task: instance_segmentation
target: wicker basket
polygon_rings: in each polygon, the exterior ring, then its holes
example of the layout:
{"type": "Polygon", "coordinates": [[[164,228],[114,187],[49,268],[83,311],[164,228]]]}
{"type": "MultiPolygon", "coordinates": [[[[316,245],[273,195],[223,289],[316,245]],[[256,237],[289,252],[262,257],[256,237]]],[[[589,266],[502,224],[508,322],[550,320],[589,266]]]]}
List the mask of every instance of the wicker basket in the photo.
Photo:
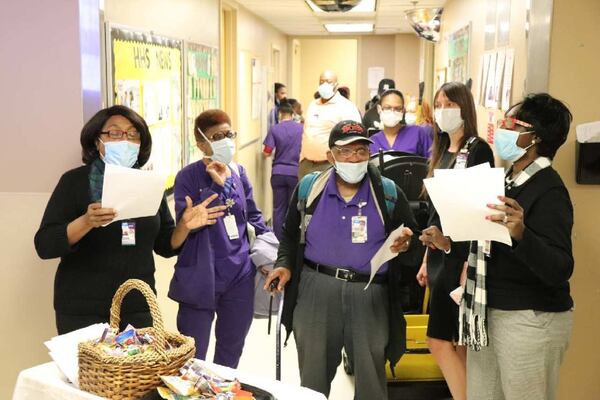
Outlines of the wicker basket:
{"type": "Polygon", "coordinates": [[[160,375],[179,375],[179,370],[188,359],[194,357],[195,349],[193,338],[177,334],[165,332],[162,317],[157,304],[155,295],[145,282],[135,279],[130,279],[122,284],[113,297],[110,313],[110,326],[118,329],[120,321],[120,312],[122,300],[130,290],[137,289],[144,295],[149,306],[153,321],[153,327],[139,329],[140,333],[149,332],[155,337],[156,352],[148,352],[130,356],[122,357],[110,355],[90,342],[79,343],[79,384],[81,389],[103,397],[115,400],[138,399],[161,384],[160,375]],[[166,342],[171,345],[171,349],[166,350],[166,342]]]}

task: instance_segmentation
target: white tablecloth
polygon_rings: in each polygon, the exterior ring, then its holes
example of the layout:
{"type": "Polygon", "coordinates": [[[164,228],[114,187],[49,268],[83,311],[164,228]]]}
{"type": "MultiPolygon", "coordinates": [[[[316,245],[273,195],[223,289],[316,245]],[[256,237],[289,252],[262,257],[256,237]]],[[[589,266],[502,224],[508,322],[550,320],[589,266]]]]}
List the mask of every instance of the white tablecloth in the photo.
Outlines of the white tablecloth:
{"type": "MultiPolygon", "coordinates": [[[[13,396],[13,400],[102,400],[102,398],[80,390],[69,383],[53,361],[21,371],[18,377],[13,396]]],[[[228,378],[237,377],[240,381],[260,388],[270,392],[279,400],[326,400],[325,396],[320,393],[301,387],[287,384],[274,380],[212,364],[207,363],[212,369],[228,378]]]]}

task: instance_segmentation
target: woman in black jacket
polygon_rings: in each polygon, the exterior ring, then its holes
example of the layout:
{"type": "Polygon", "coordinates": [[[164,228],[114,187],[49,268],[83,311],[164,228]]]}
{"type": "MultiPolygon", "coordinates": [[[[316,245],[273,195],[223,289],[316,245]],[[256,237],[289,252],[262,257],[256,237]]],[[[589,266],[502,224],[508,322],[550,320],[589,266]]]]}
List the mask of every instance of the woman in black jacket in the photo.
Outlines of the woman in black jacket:
{"type": "MultiPolygon", "coordinates": [[[[135,111],[123,106],[112,106],[97,113],[83,127],[80,138],[84,165],[66,172],[60,179],[48,203],[39,229],[35,236],[35,246],[38,254],[42,259],[61,258],[55,278],[54,304],[58,334],[63,334],[95,323],[108,321],[112,298],[117,288],[127,279],[134,278],[143,280],[154,289],[154,264],[153,251],[164,257],[172,257],[185,241],[190,230],[215,222],[215,218],[221,215],[221,207],[209,209],[205,208],[215,196],[194,207],[189,199],[187,208],[180,222],[176,227],[164,196],[156,215],[112,223],[116,215],[115,210],[101,207],[103,177],[106,163],[133,168],[138,168],[147,162],[150,156],[152,143],[147,123],[135,111]]],[[[136,327],[151,326],[152,321],[147,304],[140,293],[134,292],[125,298],[121,311],[121,325],[130,323],[136,327]]]]}
{"type": "Polygon", "coordinates": [[[568,192],[558,173],[552,167],[552,161],[558,149],[566,140],[572,118],[571,111],[560,101],[544,93],[530,95],[509,110],[505,119],[501,121],[494,137],[497,153],[502,159],[513,162],[506,175],[505,184],[506,197],[500,196],[501,205],[487,205],[498,213],[486,217],[491,221],[506,226],[512,239],[512,246],[493,242],[488,256],[473,246],[469,260],[466,291],[461,308],[461,342],[468,345],[467,384],[468,397],[475,399],[555,399],[559,369],[570,339],[573,303],[568,282],[574,267],[571,239],[573,220],[573,209],[568,192]]]}
{"type": "MultiPolygon", "coordinates": [[[[454,399],[459,400],[466,400],[466,350],[464,346],[458,346],[458,304],[449,296],[459,285],[461,276],[468,254],[469,242],[454,242],[442,234],[440,218],[430,202],[430,226],[424,230],[419,238],[428,248],[417,279],[422,286],[428,284],[430,291],[429,317],[427,330],[428,346],[443,373],[454,399]]],[[[458,169],[470,167],[487,162],[493,167],[494,163],[493,153],[489,145],[478,136],[475,106],[471,92],[464,84],[457,82],[448,82],[441,87],[434,98],[435,119],[431,161],[429,167],[429,176],[433,176],[434,169],[458,169]]]]}

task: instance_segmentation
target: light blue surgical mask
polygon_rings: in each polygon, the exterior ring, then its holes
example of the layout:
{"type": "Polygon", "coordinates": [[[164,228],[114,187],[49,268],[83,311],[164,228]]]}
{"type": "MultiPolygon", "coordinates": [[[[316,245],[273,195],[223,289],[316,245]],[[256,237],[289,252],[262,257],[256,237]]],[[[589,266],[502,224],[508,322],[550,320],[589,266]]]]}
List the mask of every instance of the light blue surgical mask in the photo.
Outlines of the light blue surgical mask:
{"type": "Polygon", "coordinates": [[[213,153],[210,157],[213,161],[221,162],[227,165],[231,163],[233,159],[235,152],[235,142],[229,138],[225,138],[218,141],[210,143],[213,153]]]}
{"type": "Polygon", "coordinates": [[[140,148],[140,144],[133,143],[125,140],[121,141],[114,141],[104,142],[100,140],[104,147],[104,156],[102,158],[104,162],[108,164],[121,166],[130,168],[134,166],[138,159],[140,148]]]}
{"type": "Polygon", "coordinates": [[[534,131],[520,132],[500,128],[496,128],[494,136],[494,144],[499,157],[504,160],[515,162],[524,156],[529,148],[535,144],[535,141],[525,148],[521,148],[516,144],[520,135],[531,133],[534,131]]]}
{"type": "Polygon", "coordinates": [[[215,142],[211,142],[202,131],[200,128],[197,128],[198,131],[203,137],[210,146],[212,150],[213,154],[210,156],[205,156],[205,158],[209,158],[215,161],[221,162],[227,165],[231,163],[236,149],[234,140],[230,138],[224,138],[215,142]]]}
{"type": "Polygon", "coordinates": [[[335,85],[327,82],[323,82],[319,87],[318,90],[320,97],[324,100],[328,100],[334,96],[335,94],[335,85]]]}

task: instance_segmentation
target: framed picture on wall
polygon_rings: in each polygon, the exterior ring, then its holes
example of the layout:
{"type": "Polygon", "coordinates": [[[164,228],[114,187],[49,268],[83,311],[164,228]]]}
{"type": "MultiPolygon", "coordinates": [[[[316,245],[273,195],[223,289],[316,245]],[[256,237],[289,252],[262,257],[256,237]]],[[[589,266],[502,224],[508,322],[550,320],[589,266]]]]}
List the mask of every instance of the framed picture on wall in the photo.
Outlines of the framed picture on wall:
{"type": "Polygon", "coordinates": [[[447,72],[447,68],[446,67],[442,68],[436,69],[434,91],[437,91],[445,82],[446,84],[447,72]]]}

